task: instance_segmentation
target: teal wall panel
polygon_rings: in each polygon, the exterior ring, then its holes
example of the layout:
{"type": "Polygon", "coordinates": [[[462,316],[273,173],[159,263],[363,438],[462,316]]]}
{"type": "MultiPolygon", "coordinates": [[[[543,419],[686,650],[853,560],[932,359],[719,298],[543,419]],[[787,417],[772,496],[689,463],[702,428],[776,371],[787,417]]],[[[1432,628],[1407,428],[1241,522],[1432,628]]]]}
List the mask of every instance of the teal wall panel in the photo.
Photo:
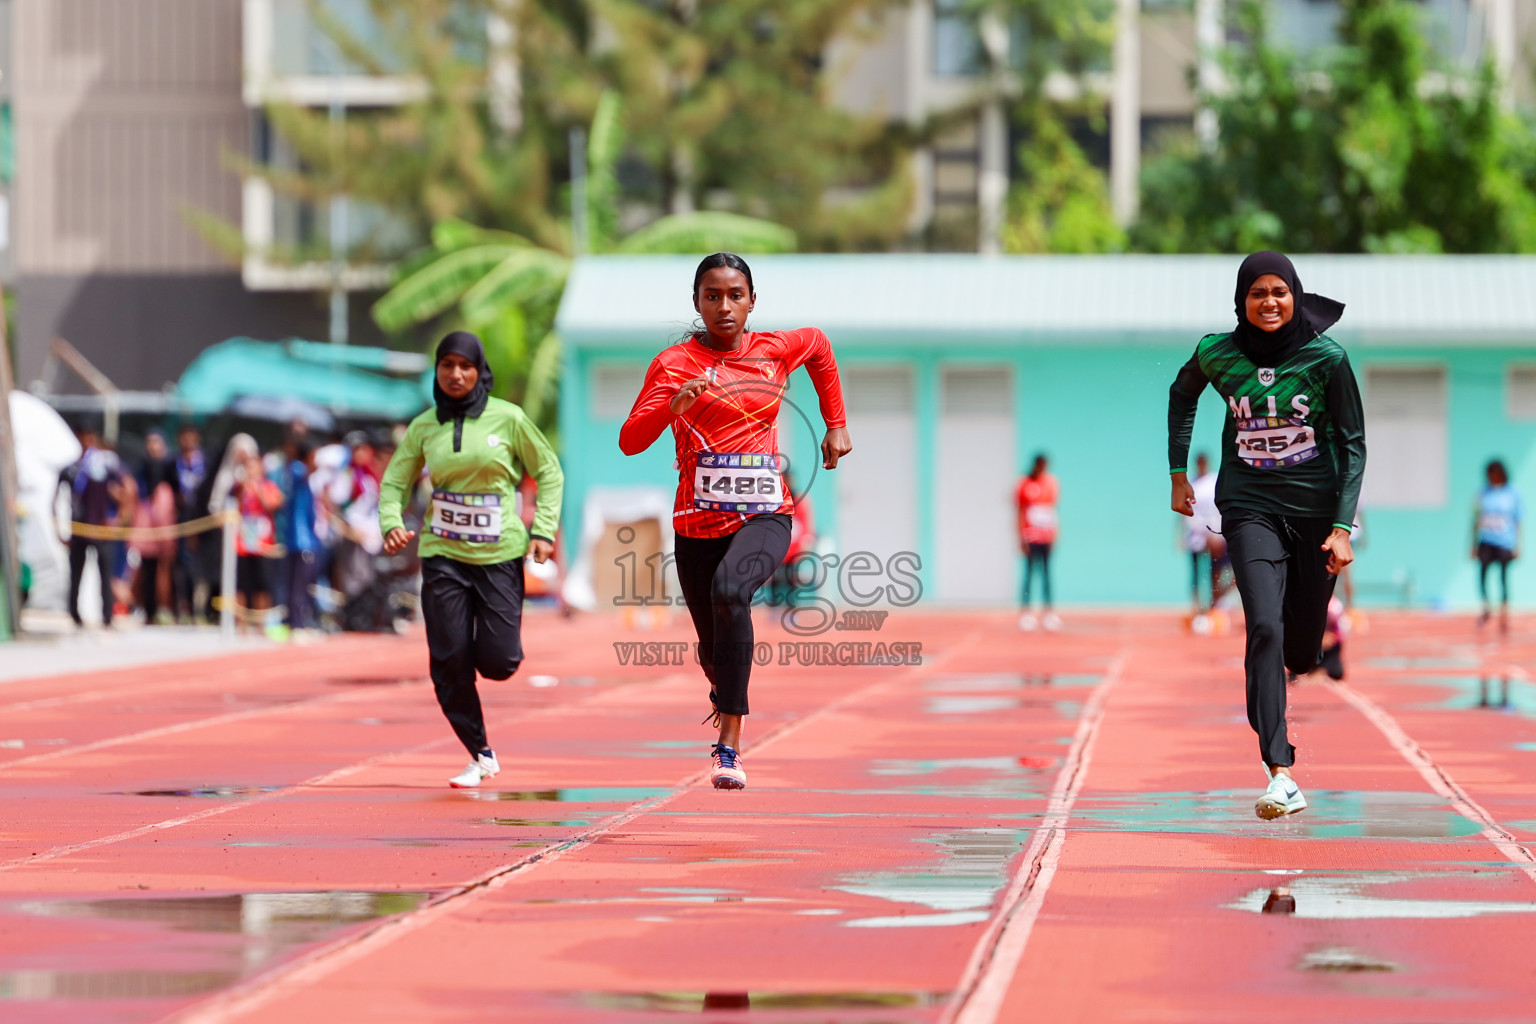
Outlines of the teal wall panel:
{"type": "MultiPolygon", "coordinates": [[[[1169,487],[1166,466],[1167,387],[1194,346],[1188,345],[1032,343],[986,346],[985,359],[1011,363],[1015,377],[1019,473],[1037,451],[1047,452],[1062,486],[1062,535],[1055,554],[1054,581],[1058,604],[1182,606],[1187,600],[1190,567],[1182,546],[1182,520],[1168,508],[1169,487]]],[[[1351,356],[1362,383],[1370,366],[1438,362],[1447,367],[1448,497],[1444,507],[1429,509],[1367,508],[1366,539],[1355,574],[1363,603],[1396,603],[1398,581],[1411,575],[1418,603],[1463,608],[1476,603],[1475,571],[1469,556],[1471,506],[1487,458],[1504,457],[1529,504],[1536,495],[1536,421],[1511,421],[1507,414],[1507,366],[1514,360],[1530,361],[1529,349],[1415,346],[1407,349],[1358,345],[1351,356]]],[[[566,530],[574,539],[585,489],[595,484],[676,486],[670,433],[640,457],[626,458],[617,447],[618,417],[598,417],[589,407],[591,367],[598,362],[647,363],[654,351],[621,342],[568,349],[561,424],[567,481],[566,530]]],[[[936,449],[941,367],[948,361],[965,362],[983,354],[974,346],[937,340],[905,347],[849,346],[839,350],[840,362],[908,360],[915,371],[919,445],[913,456],[923,505],[917,517],[925,587],[933,577],[934,466],[945,454],[936,449]]],[[[811,430],[795,414],[784,420],[783,447],[797,467],[818,464],[822,425],[812,384],[802,369],[792,377],[789,398],[810,420],[811,430]]],[[[820,534],[838,536],[839,528],[835,475],[819,470],[809,485],[820,534]]],[[[1205,451],[1218,458],[1224,403],[1209,390],[1201,401],[1192,452],[1205,451]]],[[[1517,605],[1536,608],[1536,567],[1527,559],[1514,567],[1512,579],[1517,605]]],[[[976,551],[974,557],[1019,559],[1018,551],[976,551]]],[[[858,458],[859,423],[849,425],[858,458]]]]}

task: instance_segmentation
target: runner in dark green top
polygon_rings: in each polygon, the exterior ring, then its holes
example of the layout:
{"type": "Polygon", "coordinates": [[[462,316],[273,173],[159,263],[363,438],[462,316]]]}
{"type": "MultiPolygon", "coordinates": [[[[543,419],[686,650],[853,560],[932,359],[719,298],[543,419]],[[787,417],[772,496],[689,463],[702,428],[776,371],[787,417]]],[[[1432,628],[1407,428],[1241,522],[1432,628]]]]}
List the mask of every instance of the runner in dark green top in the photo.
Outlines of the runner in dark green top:
{"type": "Polygon", "coordinates": [[[1345,351],[1323,332],[1339,320],[1343,305],[1325,297],[1306,294],[1290,260],[1276,252],[1250,254],[1239,269],[1235,296],[1236,330],[1203,338],[1169,391],[1169,453],[1173,511],[1194,515],[1195,494],[1185,472],[1198,398],[1208,384],[1228,403],[1216,500],[1246,618],[1247,715],[1258,736],[1269,785],[1255,807],[1260,818],[1273,818],[1304,809],[1307,803],[1289,773],[1296,755],[1286,733],[1286,673],[1306,674],[1317,666],[1336,575],[1354,559],[1350,539],[1366,459],[1362,399],[1345,351]]]}
{"type": "Polygon", "coordinates": [[[421,540],[422,574],[421,604],[430,654],[430,671],[441,708],[473,760],[449,785],[469,789],[499,772],[499,764],[488,743],[475,675],[502,681],[518,670],[522,657],[520,630],[526,553],[542,563],[552,556],[563,487],[563,473],[551,446],[520,407],[490,396],[493,379],[478,337],[456,330],[438,345],[434,393],[436,405],[414,419],[382,478],[379,513],[387,553],[400,552],[416,534],[405,527],[401,513],[426,467],[433,491],[430,515],[421,540]],[[525,529],[516,509],[516,488],[526,473],[538,481],[537,508],[531,531],[525,529]]]}

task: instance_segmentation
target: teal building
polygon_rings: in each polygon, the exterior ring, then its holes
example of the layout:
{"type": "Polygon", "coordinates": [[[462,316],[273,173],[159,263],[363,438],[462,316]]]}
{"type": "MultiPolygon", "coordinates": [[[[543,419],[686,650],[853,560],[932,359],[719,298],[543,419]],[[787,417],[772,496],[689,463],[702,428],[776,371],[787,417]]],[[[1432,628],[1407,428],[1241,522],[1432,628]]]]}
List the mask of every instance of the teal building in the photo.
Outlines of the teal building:
{"type": "MultiPolygon", "coordinates": [[[[924,603],[1004,606],[1016,602],[1021,576],[1013,498],[1018,479],[1035,453],[1046,453],[1061,484],[1061,533],[1053,559],[1056,601],[1067,606],[1180,606],[1188,601],[1190,573],[1180,518],[1167,507],[1166,410],[1168,386],[1201,335],[1231,329],[1237,256],[980,257],[961,255],[795,255],[752,258],[758,303],[749,325],[757,331],[819,325],[833,340],[842,374],[854,452],[832,473],[815,468],[822,427],[808,375],[795,372],[781,424],[781,446],[810,494],[823,547],[844,556],[863,550],[883,564],[903,553],[919,562],[924,603]]],[[[1356,584],[1361,603],[1467,608],[1476,604],[1476,564],[1470,559],[1472,510],[1486,460],[1500,456],[1529,503],[1536,498],[1536,258],[1505,256],[1305,256],[1295,260],[1305,287],[1348,304],[1332,335],[1346,347],[1365,396],[1369,458],[1356,584]]],[[[574,269],[558,319],[565,350],[560,432],[567,476],[566,537],[578,537],[585,497],[595,488],[677,486],[670,433],[640,457],[624,457],[616,440],[652,355],[688,330],[695,257],[583,258],[574,269]]],[[[1209,390],[1201,403],[1193,450],[1217,458],[1224,404],[1209,390]]],[[[1536,607],[1536,565],[1517,561],[1510,579],[1518,606],[1536,607]]]]}

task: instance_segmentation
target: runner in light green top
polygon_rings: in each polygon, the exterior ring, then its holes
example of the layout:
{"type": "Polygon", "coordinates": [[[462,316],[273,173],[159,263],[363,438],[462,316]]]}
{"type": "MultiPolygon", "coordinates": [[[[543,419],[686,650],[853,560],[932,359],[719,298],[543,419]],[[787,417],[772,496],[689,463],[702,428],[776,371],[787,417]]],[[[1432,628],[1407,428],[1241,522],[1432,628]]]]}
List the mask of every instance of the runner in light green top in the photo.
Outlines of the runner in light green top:
{"type": "Polygon", "coordinates": [[[470,529],[459,529],[439,518],[450,502],[433,501],[434,516],[421,536],[420,553],[423,558],[440,555],[470,564],[483,565],[505,562],[525,555],[531,537],[553,542],[562,498],[563,473],[551,445],[519,406],[490,396],[481,415],[439,423],[436,409],[428,409],[412,421],[383,478],[379,505],[380,523],[385,535],[404,526],[401,512],[426,465],[434,494],[493,496],[500,502],[501,538],[493,543],[468,541],[454,537],[479,536],[470,529]],[[515,511],[517,486],[526,473],[538,483],[537,510],[530,534],[515,511]],[[455,432],[461,433],[456,447],[455,432]]]}
{"type": "Polygon", "coordinates": [[[421,608],[427,636],[431,674],[439,704],[473,761],[448,784],[471,789],[501,770],[489,744],[476,679],[506,680],[522,663],[521,631],[525,552],[541,564],[552,557],[563,487],[563,472],[548,442],[518,406],[489,396],[494,380],[479,337],[455,330],[438,343],[434,389],[435,407],[415,418],[383,477],[379,507],[387,554],[400,553],[417,534],[404,526],[401,512],[425,465],[430,475],[432,502],[419,547],[422,560],[421,608]],[[526,473],[538,481],[537,506],[531,534],[516,511],[517,485],[526,473]]]}

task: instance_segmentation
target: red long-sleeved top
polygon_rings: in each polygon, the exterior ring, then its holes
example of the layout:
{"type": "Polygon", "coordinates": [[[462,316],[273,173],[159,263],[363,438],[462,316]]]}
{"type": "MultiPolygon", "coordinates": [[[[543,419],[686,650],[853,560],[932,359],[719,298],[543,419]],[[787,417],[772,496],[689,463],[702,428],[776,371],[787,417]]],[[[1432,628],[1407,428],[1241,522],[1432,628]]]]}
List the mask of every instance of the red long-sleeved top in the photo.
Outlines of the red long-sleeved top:
{"type": "MultiPolygon", "coordinates": [[[[835,356],[826,334],[816,327],[788,331],[744,333],[739,349],[728,353],[716,351],[692,338],[664,350],[651,362],[644,384],[618,437],[621,448],[628,456],[647,450],[669,425],[675,436],[679,482],[674,508],[674,529],[680,535],[696,538],[724,537],[736,532],[750,515],[694,507],[693,481],[699,452],[778,454],[777,419],[790,373],[804,364],[819,396],[821,414],[829,430],[847,425],[835,356]],[[685,382],[708,374],[713,369],[716,380],[681,417],[670,411],[670,402],[685,382]]],[[[793,496],[786,493],[777,513],[793,514],[793,496]]]]}

